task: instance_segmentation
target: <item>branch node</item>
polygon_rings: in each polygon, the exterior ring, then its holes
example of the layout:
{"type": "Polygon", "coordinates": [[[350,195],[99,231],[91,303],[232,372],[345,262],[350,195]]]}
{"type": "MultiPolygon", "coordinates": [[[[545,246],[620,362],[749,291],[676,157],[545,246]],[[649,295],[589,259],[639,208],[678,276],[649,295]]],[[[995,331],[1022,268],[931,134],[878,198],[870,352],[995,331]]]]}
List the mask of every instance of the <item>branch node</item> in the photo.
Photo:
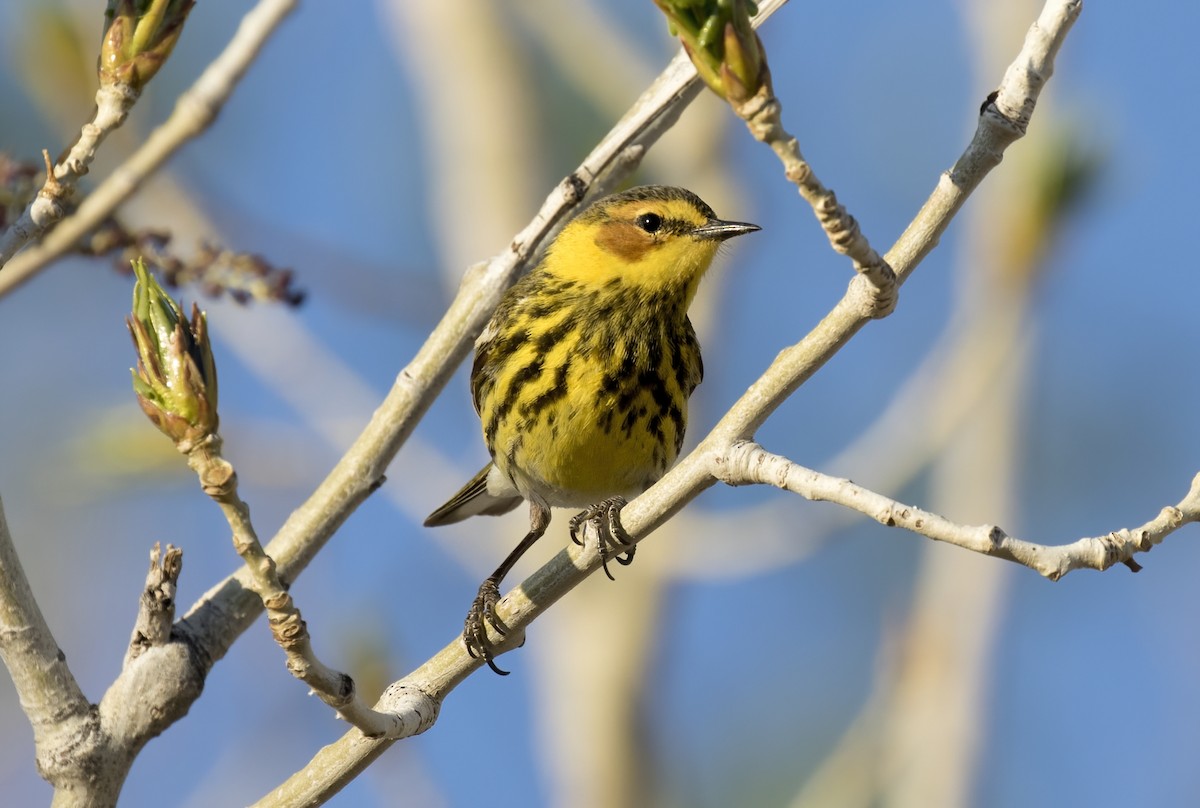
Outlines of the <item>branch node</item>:
{"type": "Polygon", "coordinates": [[[407,737],[423,733],[434,725],[440,712],[441,701],[414,684],[402,680],[388,686],[376,707],[395,715],[401,725],[397,737],[407,737]]]}
{"type": "Polygon", "coordinates": [[[887,316],[893,312],[898,302],[898,286],[894,281],[894,272],[892,276],[893,280],[891,284],[877,285],[865,272],[859,272],[851,279],[846,297],[849,304],[853,306],[859,316],[868,319],[879,319],[887,316]]]}
{"type": "Polygon", "coordinates": [[[1132,535],[1128,530],[1121,530],[1112,532],[1098,540],[1100,551],[1102,555],[1097,568],[1102,571],[1109,568],[1119,561],[1125,561],[1121,558],[1123,554],[1123,548],[1126,543],[1121,534],[1132,538],[1132,535]]]}
{"type": "MultiPolygon", "coordinates": [[[[813,174],[811,166],[806,162],[802,161],[791,165],[785,170],[785,175],[787,179],[795,185],[802,186],[809,184],[813,174]]],[[[799,151],[798,143],[795,138],[791,138],[788,142],[788,151],[799,151]]]]}

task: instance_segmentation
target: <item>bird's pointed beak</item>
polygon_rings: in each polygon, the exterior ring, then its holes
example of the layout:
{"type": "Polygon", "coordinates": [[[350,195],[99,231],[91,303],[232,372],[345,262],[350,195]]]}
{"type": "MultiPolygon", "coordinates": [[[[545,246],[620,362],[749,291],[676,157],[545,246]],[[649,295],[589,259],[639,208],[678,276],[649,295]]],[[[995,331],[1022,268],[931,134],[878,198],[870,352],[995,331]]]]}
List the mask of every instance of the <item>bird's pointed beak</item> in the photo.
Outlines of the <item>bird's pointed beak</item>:
{"type": "Polygon", "coordinates": [[[760,230],[762,229],[757,225],[749,223],[713,219],[692,230],[691,234],[694,238],[723,241],[733,237],[760,230]]]}

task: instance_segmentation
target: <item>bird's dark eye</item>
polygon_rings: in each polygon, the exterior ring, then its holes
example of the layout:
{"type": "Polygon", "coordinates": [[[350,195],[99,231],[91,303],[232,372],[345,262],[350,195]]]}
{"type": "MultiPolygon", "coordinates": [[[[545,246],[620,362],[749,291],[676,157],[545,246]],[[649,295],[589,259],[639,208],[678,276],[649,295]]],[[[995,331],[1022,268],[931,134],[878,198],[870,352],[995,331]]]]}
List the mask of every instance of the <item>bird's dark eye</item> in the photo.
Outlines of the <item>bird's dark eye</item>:
{"type": "Polygon", "coordinates": [[[658,231],[663,225],[663,220],[661,216],[655,213],[645,213],[638,216],[635,220],[636,225],[646,232],[652,234],[658,231]]]}

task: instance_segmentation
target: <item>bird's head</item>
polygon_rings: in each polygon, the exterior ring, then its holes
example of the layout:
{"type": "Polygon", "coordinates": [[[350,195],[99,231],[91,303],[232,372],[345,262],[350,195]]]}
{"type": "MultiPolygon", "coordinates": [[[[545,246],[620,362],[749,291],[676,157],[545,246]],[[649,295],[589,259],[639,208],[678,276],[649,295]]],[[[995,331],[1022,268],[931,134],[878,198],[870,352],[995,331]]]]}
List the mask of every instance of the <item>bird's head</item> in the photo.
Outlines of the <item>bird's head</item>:
{"type": "Polygon", "coordinates": [[[598,200],[564,228],[547,253],[545,269],[554,275],[592,288],[609,286],[615,289],[634,285],[648,292],[684,295],[685,304],[692,299],[700,278],[710,265],[720,245],[727,239],[761,229],[756,224],[719,220],[711,208],[690,190],[667,186],[642,186],[598,200]]]}

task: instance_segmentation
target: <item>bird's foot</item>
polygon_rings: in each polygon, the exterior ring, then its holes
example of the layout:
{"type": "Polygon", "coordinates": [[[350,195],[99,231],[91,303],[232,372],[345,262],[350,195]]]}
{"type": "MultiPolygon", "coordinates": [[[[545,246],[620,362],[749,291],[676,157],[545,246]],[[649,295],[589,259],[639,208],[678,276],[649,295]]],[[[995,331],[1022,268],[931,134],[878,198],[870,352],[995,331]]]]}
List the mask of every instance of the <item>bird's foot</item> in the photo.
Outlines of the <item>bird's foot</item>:
{"type": "Polygon", "coordinates": [[[610,559],[624,566],[632,563],[636,548],[635,542],[624,528],[620,520],[620,511],[627,503],[624,497],[615,496],[590,506],[585,510],[570,519],[569,528],[572,540],[579,545],[583,543],[578,534],[579,528],[589,521],[595,525],[599,539],[599,547],[604,571],[609,580],[615,580],[607,565],[610,559]]]}
{"type": "Polygon", "coordinates": [[[496,609],[499,598],[499,581],[494,577],[490,577],[482,583],[466,617],[464,628],[463,637],[468,654],[474,659],[483,659],[494,672],[500,675],[508,675],[507,671],[500,669],[494,662],[494,645],[489,638],[487,629],[489,625],[501,636],[508,634],[508,628],[498,616],[496,609]]]}

